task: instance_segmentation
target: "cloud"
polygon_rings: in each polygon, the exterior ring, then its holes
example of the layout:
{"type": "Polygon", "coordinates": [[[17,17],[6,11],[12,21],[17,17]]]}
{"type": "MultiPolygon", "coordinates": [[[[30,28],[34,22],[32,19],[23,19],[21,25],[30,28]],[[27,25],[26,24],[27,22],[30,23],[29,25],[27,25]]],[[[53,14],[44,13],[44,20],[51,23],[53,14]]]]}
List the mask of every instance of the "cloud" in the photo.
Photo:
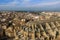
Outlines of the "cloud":
{"type": "Polygon", "coordinates": [[[15,6],[19,4],[19,1],[18,0],[14,0],[12,1],[7,3],[1,4],[0,5],[1,6],[15,6]]]}
{"type": "Polygon", "coordinates": [[[1,6],[16,6],[25,5],[25,6],[31,1],[29,0],[12,0],[14,1],[10,2],[0,5],[1,6]]]}
{"type": "Polygon", "coordinates": [[[47,5],[45,6],[51,5],[55,5],[60,3],[60,1],[55,1],[57,2],[50,2],[38,4],[36,5],[40,5],[44,6],[47,5]]]}
{"type": "Polygon", "coordinates": [[[23,3],[27,3],[31,1],[32,0],[22,0],[23,3]]]}
{"type": "Polygon", "coordinates": [[[15,1],[10,2],[7,4],[5,5],[15,6],[19,4],[20,2],[17,0],[13,0],[15,1]]]}
{"type": "Polygon", "coordinates": [[[31,3],[32,0],[14,0],[10,2],[9,2],[6,4],[0,5],[0,7],[13,7],[11,6],[16,7],[38,7],[49,6],[56,5],[60,3],[60,1],[47,2],[38,3],[32,4],[31,3]]]}
{"type": "Polygon", "coordinates": [[[57,2],[52,2],[40,3],[35,4],[31,5],[26,6],[28,7],[42,7],[47,6],[51,6],[55,5],[60,4],[60,1],[55,1],[57,2]]]}

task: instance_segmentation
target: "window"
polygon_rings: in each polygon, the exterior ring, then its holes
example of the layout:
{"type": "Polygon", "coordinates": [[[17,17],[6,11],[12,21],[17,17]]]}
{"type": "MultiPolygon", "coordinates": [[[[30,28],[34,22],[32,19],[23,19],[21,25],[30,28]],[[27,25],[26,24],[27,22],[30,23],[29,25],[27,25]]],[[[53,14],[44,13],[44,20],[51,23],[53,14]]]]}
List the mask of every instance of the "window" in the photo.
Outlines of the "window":
{"type": "Polygon", "coordinates": [[[29,32],[32,32],[33,31],[32,27],[29,27],[29,32]]]}

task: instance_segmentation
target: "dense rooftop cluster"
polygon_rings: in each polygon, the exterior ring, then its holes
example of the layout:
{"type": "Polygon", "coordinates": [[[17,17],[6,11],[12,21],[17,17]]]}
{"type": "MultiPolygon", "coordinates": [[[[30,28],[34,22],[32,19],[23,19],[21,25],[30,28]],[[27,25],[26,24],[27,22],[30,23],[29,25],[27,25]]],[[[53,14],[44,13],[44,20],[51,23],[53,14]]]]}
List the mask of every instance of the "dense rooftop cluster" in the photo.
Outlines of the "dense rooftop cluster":
{"type": "Polygon", "coordinates": [[[4,12],[0,12],[0,40],[55,40],[59,35],[60,37],[60,16],[59,12],[37,12],[39,13],[31,12],[10,12],[2,11],[4,12]]]}

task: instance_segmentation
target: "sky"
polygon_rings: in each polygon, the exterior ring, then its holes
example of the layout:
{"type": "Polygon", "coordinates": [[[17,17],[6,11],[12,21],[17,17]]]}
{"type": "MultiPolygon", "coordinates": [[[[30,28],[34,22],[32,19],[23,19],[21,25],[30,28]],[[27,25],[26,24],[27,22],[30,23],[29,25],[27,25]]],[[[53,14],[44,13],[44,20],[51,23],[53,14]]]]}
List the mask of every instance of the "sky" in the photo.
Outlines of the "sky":
{"type": "Polygon", "coordinates": [[[33,11],[60,11],[60,0],[0,0],[0,10],[20,10],[33,11]]]}

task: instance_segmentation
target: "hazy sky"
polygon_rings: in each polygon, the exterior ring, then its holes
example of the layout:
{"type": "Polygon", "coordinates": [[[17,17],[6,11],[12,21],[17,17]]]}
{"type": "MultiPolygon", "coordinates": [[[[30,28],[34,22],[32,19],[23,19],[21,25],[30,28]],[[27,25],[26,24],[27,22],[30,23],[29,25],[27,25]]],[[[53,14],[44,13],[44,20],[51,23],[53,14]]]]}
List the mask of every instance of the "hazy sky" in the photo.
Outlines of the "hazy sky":
{"type": "Polygon", "coordinates": [[[39,10],[40,11],[41,10],[45,10],[52,11],[50,10],[56,11],[60,10],[60,0],[0,0],[0,10],[36,10],[34,11],[39,10]]]}

